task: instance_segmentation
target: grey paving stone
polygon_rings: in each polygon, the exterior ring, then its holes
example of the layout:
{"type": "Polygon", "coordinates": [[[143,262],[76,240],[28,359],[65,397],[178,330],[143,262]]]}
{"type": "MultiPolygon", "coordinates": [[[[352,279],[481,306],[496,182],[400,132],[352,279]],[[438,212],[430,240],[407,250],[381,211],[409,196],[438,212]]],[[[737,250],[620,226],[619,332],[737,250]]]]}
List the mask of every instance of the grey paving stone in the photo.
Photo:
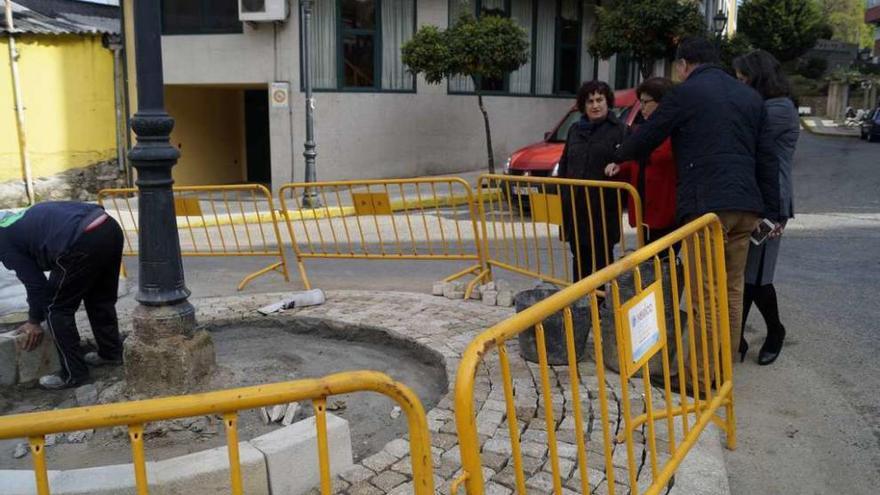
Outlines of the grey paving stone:
{"type": "Polygon", "coordinates": [[[407,456],[391,466],[392,470],[397,472],[411,476],[412,474],[412,470],[411,457],[407,456]]]}
{"type": "Polygon", "coordinates": [[[388,492],[394,488],[406,482],[408,478],[402,474],[389,470],[379,474],[370,480],[371,484],[382,490],[384,492],[388,492]]]}
{"type": "Polygon", "coordinates": [[[384,450],[399,459],[410,454],[410,447],[409,443],[405,440],[401,439],[395,439],[385,445],[384,450]]]}
{"type": "Polygon", "coordinates": [[[363,481],[358,483],[353,484],[348,490],[349,495],[383,495],[384,492],[378,488],[372,485],[368,481],[363,481]]]}
{"type": "Polygon", "coordinates": [[[538,458],[542,458],[546,455],[548,450],[547,445],[543,443],[533,442],[523,442],[521,445],[521,451],[524,456],[528,456],[538,458]]]}
{"type": "Polygon", "coordinates": [[[539,492],[548,493],[553,491],[554,485],[552,475],[543,471],[537,473],[526,480],[526,486],[539,492]]]}
{"type": "Polygon", "coordinates": [[[340,477],[350,483],[355,484],[368,479],[376,474],[375,472],[359,464],[357,464],[340,474],[340,477]]]}
{"type": "Polygon", "coordinates": [[[389,467],[398,460],[398,459],[389,453],[384,451],[381,451],[363,460],[362,464],[373,471],[380,472],[389,467]]]}

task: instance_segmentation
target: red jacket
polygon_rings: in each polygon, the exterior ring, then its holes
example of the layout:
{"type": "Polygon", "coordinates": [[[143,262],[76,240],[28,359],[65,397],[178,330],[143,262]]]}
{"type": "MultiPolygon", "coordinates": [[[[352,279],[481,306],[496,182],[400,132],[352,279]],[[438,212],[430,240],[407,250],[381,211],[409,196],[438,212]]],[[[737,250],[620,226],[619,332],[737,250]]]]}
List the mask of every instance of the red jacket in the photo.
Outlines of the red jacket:
{"type": "MultiPolygon", "coordinates": [[[[677,172],[670,139],[668,138],[652,152],[644,171],[643,186],[639,184],[640,164],[635,161],[624,162],[617,177],[633,185],[639,192],[642,198],[643,216],[643,222],[651,228],[658,229],[670,228],[676,224],[676,194],[677,172]]],[[[628,210],[630,225],[636,227],[633,201],[630,197],[628,210]]]]}

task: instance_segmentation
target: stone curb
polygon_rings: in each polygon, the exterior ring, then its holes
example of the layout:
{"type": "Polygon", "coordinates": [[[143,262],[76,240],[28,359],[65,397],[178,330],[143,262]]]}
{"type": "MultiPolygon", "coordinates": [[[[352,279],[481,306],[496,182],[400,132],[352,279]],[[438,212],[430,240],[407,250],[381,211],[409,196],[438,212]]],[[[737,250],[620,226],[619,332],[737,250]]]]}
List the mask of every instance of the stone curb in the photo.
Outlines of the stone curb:
{"type": "Polygon", "coordinates": [[[814,135],[830,137],[851,138],[858,138],[860,132],[858,129],[840,128],[828,128],[820,123],[822,121],[815,122],[820,119],[813,119],[805,117],[801,117],[801,128],[814,135]],[[808,122],[812,122],[809,125],[808,122]]]}
{"type": "MultiPolygon", "coordinates": [[[[239,444],[240,462],[244,493],[257,495],[282,494],[298,495],[306,492],[320,482],[315,423],[314,416],[239,444]]],[[[228,493],[230,486],[229,465],[227,447],[222,446],[160,461],[147,462],[146,467],[150,493],[160,495],[186,494],[201,495],[228,493]]],[[[134,493],[136,489],[133,464],[114,465],[59,471],[48,471],[50,490],[53,495],[120,495],[134,493]]],[[[331,474],[337,475],[352,467],[352,452],[350,430],[346,420],[327,413],[327,423],[331,474]]],[[[33,472],[29,470],[0,470],[0,491],[5,495],[32,495],[36,492],[33,472]]]]}

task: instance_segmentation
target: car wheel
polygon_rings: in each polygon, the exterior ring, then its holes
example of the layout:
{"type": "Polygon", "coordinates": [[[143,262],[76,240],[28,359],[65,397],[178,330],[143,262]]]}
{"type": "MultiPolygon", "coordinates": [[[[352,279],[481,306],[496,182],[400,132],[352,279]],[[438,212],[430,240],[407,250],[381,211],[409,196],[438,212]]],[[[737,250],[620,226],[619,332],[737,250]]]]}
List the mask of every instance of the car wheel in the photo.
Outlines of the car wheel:
{"type": "Polygon", "coordinates": [[[869,133],[867,136],[867,141],[870,142],[875,142],[876,140],[876,138],[874,134],[873,133],[869,133]]]}

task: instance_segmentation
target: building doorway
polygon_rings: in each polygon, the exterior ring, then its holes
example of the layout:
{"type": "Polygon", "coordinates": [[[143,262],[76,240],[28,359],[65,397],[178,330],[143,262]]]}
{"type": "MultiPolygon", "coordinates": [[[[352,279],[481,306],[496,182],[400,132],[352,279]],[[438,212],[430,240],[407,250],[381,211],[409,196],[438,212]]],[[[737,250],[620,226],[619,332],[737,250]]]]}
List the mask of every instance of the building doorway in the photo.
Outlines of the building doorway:
{"type": "Polygon", "coordinates": [[[247,182],[267,185],[271,184],[271,161],[269,127],[269,113],[268,90],[263,89],[259,90],[244,90],[245,119],[246,167],[247,182]]]}

